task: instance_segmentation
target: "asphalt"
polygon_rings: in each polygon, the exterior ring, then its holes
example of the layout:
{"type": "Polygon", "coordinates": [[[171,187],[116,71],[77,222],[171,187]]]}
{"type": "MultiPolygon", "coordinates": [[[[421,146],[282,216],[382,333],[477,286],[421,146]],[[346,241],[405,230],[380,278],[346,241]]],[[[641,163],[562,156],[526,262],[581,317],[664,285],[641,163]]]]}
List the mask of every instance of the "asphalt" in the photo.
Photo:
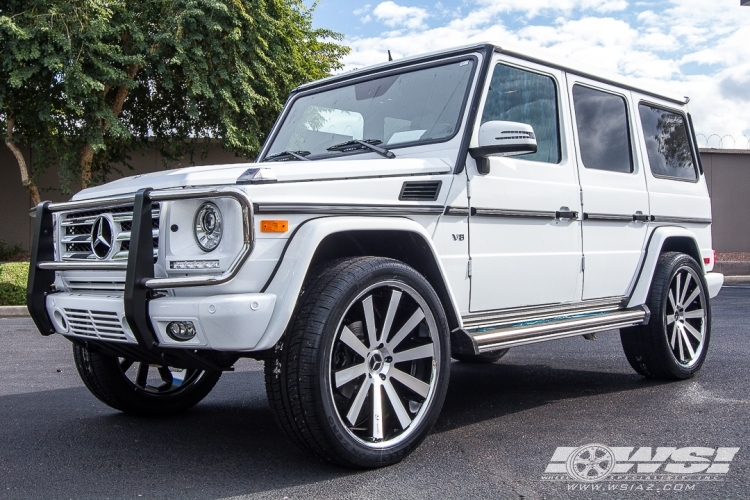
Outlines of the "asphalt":
{"type": "Polygon", "coordinates": [[[125,416],[99,403],[83,386],[73,366],[69,341],[59,337],[41,338],[28,318],[0,319],[0,498],[280,498],[691,498],[744,499],[750,497],[750,439],[748,432],[750,401],[750,286],[742,285],[725,288],[713,303],[713,332],[708,358],[700,374],[688,381],[667,383],[648,381],[635,374],[626,362],[616,333],[601,334],[596,342],[577,338],[514,349],[497,364],[480,367],[453,363],[449,393],[439,421],[424,443],[402,463],[381,470],[348,471],[320,463],[295,447],[275,425],[264,392],[260,363],[242,360],[236,372],[225,374],[209,397],[191,411],[177,418],[148,419],[125,416]],[[544,471],[557,446],[575,447],[596,442],[612,447],[740,447],[725,479],[719,482],[683,481],[696,489],[689,491],[569,491],[571,482],[542,481],[544,471]]]}

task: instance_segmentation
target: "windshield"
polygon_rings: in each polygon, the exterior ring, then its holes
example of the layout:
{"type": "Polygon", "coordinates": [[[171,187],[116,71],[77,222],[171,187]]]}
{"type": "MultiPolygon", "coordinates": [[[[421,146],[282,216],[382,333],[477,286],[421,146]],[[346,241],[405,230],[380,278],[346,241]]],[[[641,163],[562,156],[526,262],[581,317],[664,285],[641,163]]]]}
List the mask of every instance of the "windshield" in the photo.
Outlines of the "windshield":
{"type": "MultiPolygon", "coordinates": [[[[468,59],[453,63],[405,72],[345,86],[301,97],[293,101],[291,108],[266,154],[266,158],[285,152],[292,152],[312,159],[340,155],[352,148],[333,147],[354,140],[364,141],[385,148],[400,147],[448,140],[459,130],[462,107],[467,97],[475,60],[468,59]]],[[[356,152],[370,152],[366,147],[359,148],[355,145],[356,152]]]]}

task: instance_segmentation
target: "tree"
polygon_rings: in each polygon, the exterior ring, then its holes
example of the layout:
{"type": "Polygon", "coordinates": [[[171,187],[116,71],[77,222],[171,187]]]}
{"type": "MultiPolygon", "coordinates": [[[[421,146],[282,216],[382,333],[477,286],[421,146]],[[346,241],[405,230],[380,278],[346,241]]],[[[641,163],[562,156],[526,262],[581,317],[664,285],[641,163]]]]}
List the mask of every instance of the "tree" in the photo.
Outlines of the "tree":
{"type": "Polygon", "coordinates": [[[39,196],[32,178],[49,165],[58,167],[63,188],[79,182],[85,187],[105,180],[115,164],[129,162],[128,152],[154,146],[168,162],[198,152],[212,139],[219,139],[225,148],[241,156],[255,156],[290,90],[302,83],[323,77],[341,66],[340,60],[349,50],[340,44],[341,34],[312,27],[312,11],[299,0],[6,0],[0,8],[0,124],[5,132],[5,142],[16,156],[24,184],[37,202],[39,196]],[[34,151],[34,173],[30,174],[17,145],[26,144],[34,151]]]}

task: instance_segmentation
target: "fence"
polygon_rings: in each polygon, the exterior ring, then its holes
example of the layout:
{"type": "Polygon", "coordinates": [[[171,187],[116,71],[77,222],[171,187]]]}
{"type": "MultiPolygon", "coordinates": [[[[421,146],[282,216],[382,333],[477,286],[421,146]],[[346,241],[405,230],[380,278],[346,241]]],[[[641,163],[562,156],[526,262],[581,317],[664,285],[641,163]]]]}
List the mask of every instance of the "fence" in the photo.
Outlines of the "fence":
{"type": "Polygon", "coordinates": [[[698,147],[702,149],[717,149],[740,150],[750,150],[750,137],[744,135],[737,137],[730,135],[709,134],[697,133],[696,138],[698,143],[698,147]]]}

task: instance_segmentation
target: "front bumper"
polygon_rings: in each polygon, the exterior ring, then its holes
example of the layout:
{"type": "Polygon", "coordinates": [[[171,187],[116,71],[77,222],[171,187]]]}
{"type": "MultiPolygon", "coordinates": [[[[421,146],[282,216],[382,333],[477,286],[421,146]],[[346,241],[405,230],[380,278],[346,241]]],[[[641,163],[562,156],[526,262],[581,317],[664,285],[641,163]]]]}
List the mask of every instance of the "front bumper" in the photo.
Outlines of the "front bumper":
{"type": "MultiPolygon", "coordinates": [[[[230,352],[251,350],[260,340],[270,321],[277,297],[272,294],[238,294],[212,296],[200,298],[186,298],[164,297],[152,300],[148,304],[151,329],[155,335],[159,346],[172,348],[207,349],[230,352]],[[166,335],[166,326],[173,321],[192,321],[196,329],[196,337],[187,341],[177,341],[166,335]]],[[[56,333],[84,340],[93,340],[138,345],[137,337],[127,322],[123,298],[116,296],[101,296],[70,293],[55,293],[46,296],[46,310],[56,333]]]]}
{"type": "Polygon", "coordinates": [[[219,285],[234,279],[254,248],[252,203],[243,191],[233,188],[216,189],[140,190],[135,195],[114,198],[57,203],[43,202],[36,208],[34,237],[27,293],[27,304],[32,317],[43,336],[59,333],[72,337],[87,338],[92,342],[108,345],[123,345],[136,354],[140,352],[146,357],[162,356],[165,351],[174,351],[178,356],[199,348],[228,351],[252,349],[266,329],[277,298],[268,294],[218,295],[191,299],[171,297],[161,291],[174,288],[219,285]],[[230,197],[238,202],[242,210],[244,245],[235,260],[222,275],[155,278],[152,239],[152,206],[153,202],[216,197],[230,197]],[[127,262],[100,261],[88,262],[54,261],[53,212],[85,208],[117,206],[133,203],[130,249],[127,262]],[[67,270],[118,270],[126,270],[125,287],[123,296],[109,296],[62,293],[54,290],[55,272],[67,270]],[[200,335],[188,342],[178,342],[166,336],[165,329],[170,320],[193,320],[200,335]]]}

